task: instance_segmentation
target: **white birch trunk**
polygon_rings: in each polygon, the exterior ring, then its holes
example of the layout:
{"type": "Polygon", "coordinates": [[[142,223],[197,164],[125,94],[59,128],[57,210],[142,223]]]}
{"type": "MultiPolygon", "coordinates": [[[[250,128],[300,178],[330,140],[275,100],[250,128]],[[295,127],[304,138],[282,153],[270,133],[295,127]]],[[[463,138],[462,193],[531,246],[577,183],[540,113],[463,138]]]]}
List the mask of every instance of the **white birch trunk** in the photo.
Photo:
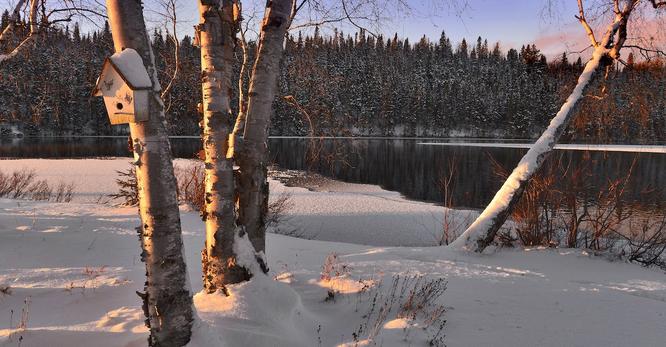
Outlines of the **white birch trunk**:
{"type": "MultiPolygon", "coordinates": [[[[30,32],[28,36],[23,40],[13,49],[8,53],[4,54],[0,54],[0,66],[4,63],[16,57],[34,44],[36,36],[39,34],[39,28],[37,20],[39,0],[30,0],[29,20],[30,32]]],[[[11,21],[7,27],[0,34],[0,42],[6,41],[13,36],[15,25],[20,21],[20,11],[27,0],[22,0],[18,2],[12,15],[11,21]]]]}
{"type": "Polygon", "coordinates": [[[292,4],[292,0],[269,0],[267,4],[258,45],[256,58],[251,76],[248,94],[248,101],[242,149],[238,157],[238,163],[240,167],[239,184],[239,218],[246,231],[255,250],[260,253],[265,251],[265,219],[267,211],[269,189],[267,179],[268,151],[267,143],[272,105],[276,94],[279,63],[283,53],[285,36],[290,23],[292,4]]]}
{"type": "Polygon", "coordinates": [[[230,99],[232,94],[231,77],[234,59],[235,29],[233,14],[233,5],[231,0],[199,0],[200,24],[196,27],[201,51],[203,104],[203,146],[205,154],[205,177],[206,201],[204,217],[206,225],[206,240],[202,255],[203,283],[207,292],[212,293],[218,290],[225,290],[225,285],[244,281],[250,278],[248,271],[237,263],[233,246],[237,230],[236,219],[233,162],[227,155],[233,116],[230,104],[230,99]]]}
{"type": "Polygon", "coordinates": [[[179,212],[176,194],[176,181],[174,175],[169,141],[167,136],[163,103],[160,98],[160,87],[155,67],[154,58],[148,35],[146,31],[141,2],[137,0],[107,0],[107,8],[115,49],[118,52],[125,48],[135,49],[141,56],[154,85],[149,97],[149,121],[130,124],[139,194],[139,208],[142,225],[139,229],[142,251],[142,259],[146,265],[146,275],[145,294],[140,294],[144,301],[144,311],[147,317],[146,323],[150,329],[149,346],[184,346],[189,342],[193,320],[193,307],[184,255],[179,212]]]}

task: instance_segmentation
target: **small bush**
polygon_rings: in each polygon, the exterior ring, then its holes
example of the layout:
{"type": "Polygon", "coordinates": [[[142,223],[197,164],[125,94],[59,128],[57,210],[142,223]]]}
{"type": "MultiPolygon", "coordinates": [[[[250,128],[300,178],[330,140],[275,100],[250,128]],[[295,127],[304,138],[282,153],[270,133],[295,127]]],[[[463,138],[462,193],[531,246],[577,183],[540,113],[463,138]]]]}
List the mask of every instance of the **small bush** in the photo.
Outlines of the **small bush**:
{"type": "Polygon", "coordinates": [[[22,199],[42,201],[65,202],[70,202],[72,198],[74,187],[73,183],[60,182],[54,187],[50,185],[46,180],[36,180],[36,175],[34,170],[21,169],[9,175],[0,172],[0,197],[7,197],[13,199],[22,199]]]}
{"type": "MultiPolygon", "coordinates": [[[[198,165],[192,165],[185,168],[175,167],[174,172],[177,182],[177,197],[180,202],[188,203],[202,212],[205,207],[205,173],[202,166],[198,165]]],[[[117,193],[108,195],[111,199],[120,200],[120,204],[126,206],[136,206],[139,204],[138,183],[136,177],[136,168],[132,164],[129,168],[123,171],[116,171],[119,176],[116,180],[118,189],[117,193]]]]}
{"type": "Polygon", "coordinates": [[[418,326],[429,334],[429,346],[444,346],[444,337],[442,333],[446,323],[444,315],[446,311],[444,306],[438,303],[447,288],[447,281],[443,278],[432,279],[422,275],[397,275],[392,276],[391,282],[387,286],[382,282],[375,286],[369,294],[370,306],[367,313],[363,316],[365,320],[352,335],[356,343],[360,342],[363,336],[370,341],[375,341],[385,324],[391,319],[402,318],[412,323],[416,323],[405,329],[405,334],[408,335],[411,327],[418,326]]]}
{"type": "Polygon", "coordinates": [[[202,165],[197,163],[183,168],[179,167],[175,167],[175,174],[177,182],[177,192],[179,201],[188,203],[202,213],[205,209],[205,171],[202,165]]]}
{"type": "Polygon", "coordinates": [[[10,196],[13,199],[18,199],[25,198],[28,192],[26,191],[31,184],[34,180],[35,176],[35,172],[32,170],[21,169],[23,170],[14,171],[10,179],[10,185],[12,189],[10,196]]]}
{"type": "Polygon", "coordinates": [[[109,197],[112,199],[119,199],[121,200],[120,204],[124,206],[137,206],[139,202],[137,181],[136,178],[136,170],[134,165],[132,165],[124,171],[115,171],[120,176],[116,179],[116,183],[118,187],[118,192],[114,194],[110,194],[109,197]]]}
{"type": "Polygon", "coordinates": [[[287,212],[294,207],[293,199],[291,194],[285,191],[280,194],[275,200],[269,203],[268,207],[268,211],[266,221],[266,226],[268,227],[272,226],[276,227],[282,222],[286,219],[287,212]]]}
{"type": "MultiPolygon", "coordinates": [[[[177,194],[178,200],[182,203],[187,203],[196,209],[201,212],[205,212],[205,171],[203,166],[199,162],[183,167],[175,167],[174,172],[177,183],[177,194]]],[[[116,180],[118,192],[108,196],[112,199],[117,199],[121,200],[121,204],[127,206],[137,206],[139,202],[135,166],[130,166],[126,171],[115,171],[120,175],[116,180]]],[[[277,199],[270,203],[268,207],[268,213],[266,217],[266,226],[276,226],[285,219],[286,212],[294,206],[291,198],[291,194],[285,192],[279,195],[277,199]]]]}
{"type": "Polygon", "coordinates": [[[342,263],[339,259],[337,253],[331,251],[326,258],[322,267],[320,279],[325,281],[329,281],[334,278],[343,276],[348,275],[351,269],[348,264],[342,263]]]}
{"type": "MultiPolygon", "coordinates": [[[[627,202],[627,194],[636,163],[636,156],[628,171],[612,179],[608,179],[602,187],[595,187],[592,183],[593,176],[588,160],[575,167],[561,155],[552,158],[533,178],[511,216],[513,230],[518,239],[524,246],[576,247],[585,248],[596,254],[619,258],[646,266],[654,266],[666,268],[666,217],[660,206],[638,205],[627,202]]],[[[645,190],[640,192],[640,200],[661,202],[662,192],[659,188],[645,190]]],[[[512,231],[498,234],[498,242],[504,246],[510,246],[514,240],[512,231]]],[[[510,173],[493,160],[494,170],[498,177],[505,179],[510,173]]]]}
{"type": "Polygon", "coordinates": [[[73,195],[74,187],[74,183],[68,183],[60,182],[56,187],[51,197],[52,201],[59,202],[71,202],[73,195]]]}

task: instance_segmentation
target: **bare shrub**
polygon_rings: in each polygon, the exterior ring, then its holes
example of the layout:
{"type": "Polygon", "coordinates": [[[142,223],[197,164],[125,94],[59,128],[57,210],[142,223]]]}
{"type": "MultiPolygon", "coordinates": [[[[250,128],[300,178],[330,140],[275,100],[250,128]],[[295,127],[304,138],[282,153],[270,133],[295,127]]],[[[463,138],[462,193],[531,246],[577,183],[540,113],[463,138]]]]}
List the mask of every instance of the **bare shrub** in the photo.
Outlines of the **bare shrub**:
{"type": "Polygon", "coordinates": [[[24,199],[40,201],[70,202],[73,194],[74,184],[72,183],[59,182],[55,187],[55,195],[54,188],[45,180],[36,180],[36,175],[34,170],[23,169],[15,171],[10,175],[0,172],[0,197],[8,197],[14,199],[24,199]]]}
{"type": "Polygon", "coordinates": [[[31,302],[31,297],[26,297],[24,300],[20,318],[18,323],[16,327],[13,326],[13,322],[14,310],[10,310],[10,329],[11,331],[8,337],[10,341],[13,340],[16,335],[18,335],[18,346],[21,346],[23,339],[23,332],[27,329],[29,320],[29,310],[31,302]]]}
{"type": "MultiPolygon", "coordinates": [[[[666,269],[666,215],[658,208],[649,208],[625,202],[627,191],[637,160],[635,156],[629,170],[618,178],[610,179],[600,187],[594,187],[592,180],[593,176],[588,161],[584,160],[579,166],[573,169],[571,161],[565,162],[561,153],[550,165],[546,165],[535,175],[511,217],[515,227],[516,234],[523,245],[530,246],[556,246],[581,247],[591,250],[596,254],[617,257],[646,266],[657,266],[666,269]],[[556,188],[557,183],[563,188],[556,188]]],[[[657,189],[647,189],[639,193],[642,201],[660,201],[661,191],[657,189]]],[[[513,241],[511,234],[506,232],[498,236],[498,241],[505,246],[513,241]]],[[[501,177],[508,174],[497,162],[493,162],[495,172],[501,177]]]]}
{"type": "Polygon", "coordinates": [[[7,296],[12,294],[12,291],[10,286],[6,286],[2,285],[1,287],[0,285],[0,294],[6,295],[7,296]]]}
{"type": "Polygon", "coordinates": [[[200,163],[196,163],[193,165],[189,165],[186,167],[179,167],[175,168],[175,174],[177,181],[177,192],[179,201],[188,203],[199,211],[204,213],[205,207],[205,171],[202,165],[197,165],[200,163]]]}
{"type": "Polygon", "coordinates": [[[34,170],[23,169],[18,171],[14,171],[11,176],[9,185],[11,189],[8,195],[13,199],[20,199],[24,197],[29,186],[33,183],[35,176],[34,170]]]}
{"type": "Polygon", "coordinates": [[[84,270],[84,272],[83,272],[87,279],[84,285],[90,285],[89,287],[93,289],[93,292],[97,287],[97,278],[106,272],[106,266],[94,267],[89,267],[87,266],[84,270]]]}
{"type": "Polygon", "coordinates": [[[4,197],[7,196],[12,189],[11,182],[11,176],[7,175],[2,172],[0,172],[0,197],[4,197]]]}
{"type": "Polygon", "coordinates": [[[293,208],[294,204],[291,193],[285,191],[279,194],[276,199],[269,203],[268,208],[268,212],[266,218],[266,227],[272,227],[270,226],[276,227],[282,222],[286,219],[287,212],[293,208]]]}
{"type": "MultiPolygon", "coordinates": [[[[187,203],[202,213],[205,209],[205,171],[203,166],[199,161],[190,165],[183,167],[175,167],[174,172],[177,182],[177,192],[178,200],[182,203],[187,203]]],[[[112,199],[120,199],[122,205],[129,206],[138,206],[138,193],[135,168],[131,165],[126,171],[115,171],[121,176],[115,180],[119,189],[117,193],[108,196],[112,199]]],[[[269,226],[275,226],[284,220],[287,211],[293,207],[293,203],[290,194],[285,192],[280,195],[277,199],[269,204],[266,225],[269,226]]]]}
{"type": "Polygon", "coordinates": [[[74,188],[74,183],[72,182],[69,183],[61,182],[55,187],[52,197],[51,195],[51,201],[58,202],[71,202],[73,196],[74,188]]]}
{"type": "Polygon", "coordinates": [[[27,190],[23,197],[32,200],[40,201],[65,202],[71,202],[74,189],[74,183],[59,182],[55,187],[49,185],[46,180],[40,180],[33,183],[27,190]]]}
{"type": "MultiPolygon", "coordinates": [[[[198,210],[203,211],[205,207],[205,173],[203,167],[195,164],[184,167],[175,167],[174,172],[177,182],[177,195],[180,202],[188,203],[198,210]]],[[[116,171],[119,176],[116,181],[118,188],[118,192],[107,196],[112,199],[117,199],[121,200],[121,205],[128,206],[137,206],[139,201],[135,167],[132,164],[129,168],[123,171],[116,171]]]]}
{"type": "Polygon", "coordinates": [[[71,281],[63,290],[71,294],[77,289],[79,289],[81,294],[85,295],[87,289],[92,289],[94,293],[98,286],[97,278],[103,275],[106,271],[106,265],[98,267],[94,267],[86,266],[82,272],[85,278],[79,281],[71,281]]]}
{"type": "Polygon", "coordinates": [[[616,232],[616,236],[621,239],[621,246],[617,253],[631,262],[638,263],[646,267],[656,266],[666,271],[666,217],[656,218],[653,216],[647,216],[637,223],[629,223],[627,232],[616,232]]]}
{"type": "Polygon", "coordinates": [[[447,245],[458,237],[473,221],[472,215],[468,213],[464,218],[456,218],[461,212],[454,209],[453,202],[453,198],[454,194],[453,189],[455,184],[454,179],[457,171],[458,159],[454,156],[449,159],[446,168],[442,169],[437,180],[437,185],[442,193],[444,210],[442,224],[442,231],[438,241],[439,245],[447,245]]]}
{"type": "MultiPolygon", "coordinates": [[[[432,279],[422,275],[393,275],[388,287],[382,282],[378,283],[372,290],[374,292],[369,295],[372,299],[367,313],[363,316],[365,320],[352,335],[355,342],[360,342],[364,338],[370,341],[374,341],[380,333],[386,322],[393,318],[404,319],[412,323],[419,322],[418,326],[429,333],[429,346],[444,346],[444,337],[442,333],[446,323],[444,315],[446,311],[444,306],[437,303],[446,290],[448,282],[443,278],[432,279]]],[[[409,334],[409,328],[405,328],[405,334],[409,334]]]]}
{"type": "Polygon", "coordinates": [[[329,281],[334,278],[348,275],[350,273],[351,269],[348,264],[344,263],[340,261],[337,253],[332,252],[327,255],[322,268],[320,279],[325,281],[329,281]]]}
{"type": "Polygon", "coordinates": [[[29,195],[30,193],[31,200],[42,201],[46,201],[50,199],[52,195],[52,189],[45,180],[39,180],[32,184],[28,189],[29,195]]]}
{"type": "Polygon", "coordinates": [[[568,213],[564,213],[560,216],[566,232],[566,247],[573,248],[578,247],[579,235],[583,222],[589,217],[589,212],[588,207],[591,201],[594,190],[591,183],[592,171],[590,167],[590,160],[582,160],[576,167],[572,167],[572,162],[570,161],[566,164],[567,170],[564,176],[567,180],[567,189],[561,190],[561,207],[568,213]]]}
{"type": "MultiPolygon", "coordinates": [[[[546,245],[551,246],[555,245],[556,228],[555,221],[561,206],[561,201],[558,192],[554,189],[560,167],[560,165],[544,165],[534,176],[530,181],[521,199],[511,214],[511,218],[514,223],[517,236],[523,245],[528,246],[546,245]]],[[[492,157],[490,158],[494,173],[503,180],[509,177],[510,173],[496,161],[492,157]]]]}

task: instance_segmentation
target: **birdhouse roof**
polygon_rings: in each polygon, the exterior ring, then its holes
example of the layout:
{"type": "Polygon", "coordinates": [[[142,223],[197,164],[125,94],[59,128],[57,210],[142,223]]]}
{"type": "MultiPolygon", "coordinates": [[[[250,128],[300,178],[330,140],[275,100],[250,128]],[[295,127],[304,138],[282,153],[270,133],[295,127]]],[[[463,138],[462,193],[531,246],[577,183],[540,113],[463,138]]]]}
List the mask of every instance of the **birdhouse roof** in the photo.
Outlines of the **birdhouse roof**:
{"type": "MultiPolygon", "coordinates": [[[[140,56],[134,49],[127,48],[122,51],[114,54],[105,60],[102,70],[102,75],[108,66],[114,68],[128,86],[133,90],[152,89],[152,82],[140,56]]],[[[99,85],[102,79],[98,79],[95,91],[99,90],[99,85]]]]}

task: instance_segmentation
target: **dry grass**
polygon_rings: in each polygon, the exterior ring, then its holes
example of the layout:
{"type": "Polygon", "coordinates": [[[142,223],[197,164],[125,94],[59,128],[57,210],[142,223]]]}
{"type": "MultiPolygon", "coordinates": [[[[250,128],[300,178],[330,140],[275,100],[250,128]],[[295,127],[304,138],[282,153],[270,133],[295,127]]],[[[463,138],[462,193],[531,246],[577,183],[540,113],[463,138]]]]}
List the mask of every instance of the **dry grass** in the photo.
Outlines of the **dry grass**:
{"type": "Polygon", "coordinates": [[[375,341],[386,323],[392,319],[405,319],[409,324],[404,330],[406,341],[412,329],[417,326],[429,334],[429,346],[445,346],[443,332],[446,322],[445,315],[446,311],[444,306],[438,303],[447,288],[447,281],[443,278],[432,279],[422,275],[401,275],[397,274],[392,276],[391,282],[387,285],[380,281],[367,295],[371,301],[368,312],[363,316],[365,320],[352,335],[355,342],[360,345],[364,340],[375,341]]]}
{"type": "Polygon", "coordinates": [[[320,279],[325,281],[329,281],[334,278],[344,276],[349,274],[351,270],[348,264],[340,262],[338,255],[334,252],[330,252],[327,256],[322,267],[320,279]]]}

